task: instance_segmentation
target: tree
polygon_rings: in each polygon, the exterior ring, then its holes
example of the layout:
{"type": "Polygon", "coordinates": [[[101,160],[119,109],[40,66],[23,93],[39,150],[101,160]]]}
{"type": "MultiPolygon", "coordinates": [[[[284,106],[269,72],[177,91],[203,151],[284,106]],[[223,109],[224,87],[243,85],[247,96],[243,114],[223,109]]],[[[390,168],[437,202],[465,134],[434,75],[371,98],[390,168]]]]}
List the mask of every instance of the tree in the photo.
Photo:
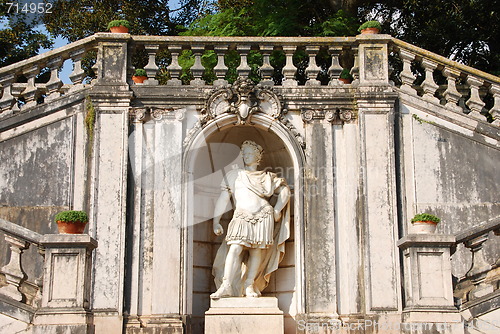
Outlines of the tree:
{"type": "Polygon", "coordinates": [[[496,74],[500,74],[500,20],[498,11],[500,0],[385,0],[381,1],[367,0],[280,0],[276,1],[256,0],[218,0],[215,12],[209,13],[193,22],[182,34],[193,35],[217,35],[238,36],[243,35],[266,36],[345,36],[357,34],[356,29],[363,21],[377,19],[383,24],[384,32],[410,43],[473,67],[496,74]]]}
{"type": "Polygon", "coordinates": [[[129,1],[113,0],[100,1],[98,0],[57,0],[54,2],[53,13],[44,15],[44,22],[47,29],[51,34],[64,37],[72,42],[91,35],[97,32],[103,32],[107,31],[107,24],[114,19],[125,19],[131,22],[130,33],[138,35],[162,35],[175,34],[175,27],[177,23],[171,20],[167,0],[133,0],[129,1]]]}
{"type": "Polygon", "coordinates": [[[34,29],[38,22],[29,20],[23,13],[17,13],[13,10],[9,12],[9,7],[6,0],[2,0],[0,8],[0,19],[4,22],[4,26],[0,31],[0,67],[8,65],[28,58],[37,55],[41,48],[50,48],[53,42],[48,36],[34,29]]]}
{"type": "Polygon", "coordinates": [[[359,12],[361,18],[368,19],[376,19],[383,23],[384,31],[407,42],[476,68],[498,75],[500,74],[500,19],[499,14],[500,0],[386,0],[381,2],[362,6],[359,12]]]}

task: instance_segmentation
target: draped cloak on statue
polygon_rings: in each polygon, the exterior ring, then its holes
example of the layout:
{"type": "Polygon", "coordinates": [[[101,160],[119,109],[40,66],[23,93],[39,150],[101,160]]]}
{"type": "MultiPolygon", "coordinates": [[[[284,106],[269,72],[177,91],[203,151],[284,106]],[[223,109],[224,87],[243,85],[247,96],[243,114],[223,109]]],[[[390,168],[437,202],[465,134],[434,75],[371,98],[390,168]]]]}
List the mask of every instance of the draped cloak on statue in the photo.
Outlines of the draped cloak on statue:
{"type": "MultiPolygon", "coordinates": [[[[271,219],[274,225],[270,232],[272,233],[272,243],[268,242],[265,247],[257,245],[250,245],[250,247],[257,248],[262,248],[262,261],[259,267],[257,275],[254,282],[254,286],[261,292],[269,283],[271,273],[278,269],[278,266],[284,256],[285,250],[285,241],[290,237],[290,206],[289,200],[281,212],[282,214],[278,222],[274,222],[274,218],[271,219]]],[[[260,171],[249,171],[241,169],[236,169],[228,172],[221,184],[222,190],[234,194],[236,184],[240,187],[243,185],[257,195],[267,201],[275,193],[279,194],[280,190],[287,186],[285,179],[277,177],[275,173],[260,171]]],[[[227,238],[222,242],[215,259],[212,271],[217,289],[222,285],[225,262],[229,247],[228,243],[237,243],[248,247],[247,235],[238,242],[233,235],[228,242],[227,238]]],[[[242,252],[240,261],[242,264],[238,271],[234,276],[235,278],[231,285],[233,289],[233,296],[243,296],[243,284],[246,278],[247,268],[248,252],[242,252]]],[[[237,207],[232,220],[236,219],[237,207]]],[[[231,230],[231,222],[228,230],[231,230]]]]}

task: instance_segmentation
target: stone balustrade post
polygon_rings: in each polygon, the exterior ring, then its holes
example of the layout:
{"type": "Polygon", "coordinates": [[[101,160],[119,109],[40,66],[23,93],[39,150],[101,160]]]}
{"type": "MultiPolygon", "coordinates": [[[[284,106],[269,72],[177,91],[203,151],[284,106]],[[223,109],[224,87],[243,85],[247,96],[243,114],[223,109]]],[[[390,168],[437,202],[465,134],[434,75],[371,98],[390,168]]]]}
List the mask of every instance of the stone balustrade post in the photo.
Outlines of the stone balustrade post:
{"type": "Polygon", "coordinates": [[[24,96],[26,104],[21,107],[25,108],[29,108],[37,105],[37,88],[35,84],[35,78],[40,72],[39,66],[36,64],[31,66],[22,72],[27,77],[27,87],[21,92],[22,96],[24,96]]]}
{"type": "Polygon", "coordinates": [[[148,63],[144,68],[147,74],[147,79],[144,83],[148,85],[158,85],[158,80],[155,79],[158,70],[158,66],[156,64],[156,55],[159,49],[159,45],[157,44],[145,44],[145,49],[148,54],[148,63]]]}
{"type": "Polygon", "coordinates": [[[214,86],[222,86],[227,84],[228,83],[225,79],[226,73],[227,75],[228,68],[225,64],[225,52],[227,51],[228,47],[227,45],[215,45],[214,50],[217,56],[218,61],[216,65],[213,69],[215,73],[217,78],[218,79],[213,82],[214,86]]]}
{"type": "Polygon", "coordinates": [[[460,329],[461,316],[454,305],[450,256],[455,245],[455,236],[436,234],[409,234],[398,241],[397,245],[403,253],[404,273],[405,305],[402,316],[403,323],[433,323],[440,324],[447,323],[442,333],[463,333],[463,325],[460,329]]]}
{"type": "Polygon", "coordinates": [[[205,85],[205,81],[202,79],[203,73],[205,69],[202,64],[201,59],[202,56],[205,49],[204,45],[196,45],[196,44],[191,46],[192,53],[193,53],[195,57],[195,61],[193,65],[190,69],[191,72],[194,78],[194,79],[190,81],[190,85],[196,86],[200,86],[205,85]]]}
{"type": "Polygon", "coordinates": [[[274,70],[274,69],[270,63],[270,57],[273,50],[273,46],[269,45],[262,45],[260,48],[263,58],[263,65],[260,67],[259,72],[261,76],[262,79],[260,83],[264,85],[268,85],[273,86],[274,84],[272,77],[274,70]]]}
{"type": "Polygon", "coordinates": [[[466,80],[470,87],[471,93],[470,98],[466,101],[466,105],[472,110],[468,115],[480,120],[484,120],[484,117],[480,114],[485,104],[481,99],[479,92],[480,87],[484,84],[484,80],[474,77],[469,75],[466,80]]]}
{"type": "Polygon", "coordinates": [[[321,85],[321,83],[317,78],[318,75],[321,70],[321,69],[316,63],[316,56],[321,48],[318,46],[306,46],[306,53],[308,54],[309,58],[309,64],[305,71],[307,76],[306,86],[317,86],[321,85]]]}
{"type": "Polygon", "coordinates": [[[9,263],[1,268],[1,271],[5,276],[8,285],[2,288],[1,293],[17,301],[22,301],[24,297],[22,293],[19,290],[20,285],[26,277],[26,275],[22,267],[21,257],[23,252],[29,247],[30,243],[14,235],[5,234],[5,240],[11,251],[10,259],[9,263]]]}
{"type": "Polygon", "coordinates": [[[11,109],[16,101],[13,95],[12,94],[12,85],[14,82],[16,77],[13,73],[9,73],[0,77],[0,84],[2,88],[2,93],[0,101],[0,113],[6,112],[6,111],[11,109]]]}
{"type": "Polygon", "coordinates": [[[330,79],[329,85],[337,85],[339,81],[338,80],[339,77],[342,71],[342,66],[340,65],[339,58],[342,48],[339,46],[332,46],[329,48],[329,52],[331,55],[332,63],[328,70],[328,75],[330,79]]]}
{"type": "Polygon", "coordinates": [[[248,56],[252,46],[243,44],[244,45],[238,45],[237,48],[238,53],[239,51],[241,62],[240,60],[240,64],[237,68],[238,77],[241,77],[246,79],[250,75],[251,69],[251,68],[248,64],[248,56]]]}
{"type": "Polygon", "coordinates": [[[493,118],[494,119],[493,124],[500,126],[500,85],[494,84],[493,83],[490,87],[490,91],[493,96],[494,100],[494,104],[492,108],[490,109],[490,113],[493,118]]]}
{"type": "Polygon", "coordinates": [[[489,232],[486,232],[472,239],[465,241],[464,245],[472,251],[472,266],[466,274],[466,277],[470,279],[474,286],[473,290],[469,292],[469,300],[481,297],[494,291],[494,287],[490,284],[484,284],[488,271],[493,267],[486,261],[483,248],[484,243],[488,240],[489,232]]]}
{"type": "Polygon", "coordinates": [[[63,63],[63,59],[60,55],[49,60],[47,64],[50,70],[51,74],[50,78],[46,85],[47,89],[47,94],[46,101],[49,101],[60,96],[61,95],[59,91],[63,84],[59,77],[58,72],[61,67],[63,63]]]}
{"type": "Polygon", "coordinates": [[[41,238],[40,245],[45,248],[44,276],[43,280],[44,292],[42,296],[41,308],[37,311],[34,320],[34,334],[71,332],[76,333],[94,333],[92,313],[90,309],[90,293],[92,258],[92,252],[97,246],[97,241],[85,234],[59,234],[55,235],[45,235],[41,238]]]}
{"type": "Polygon", "coordinates": [[[359,44],[358,49],[359,77],[359,86],[389,86],[389,73],[388,44],[390,40],[390,35],[368,34],[362,34],[355,37],[359,44]]]}
{"type": "Polygon", "coordinates": [[[178,58],[182,51],[182,47],[179,45],[173,45],[168,47],[169,50],[171,54],[172,59],[171,63],[167,68],[170,74],[170,78],[167,83],[167,85],[173,85],[175,86],[182,85],[182,81],[180,79],[182,71],[182,67],[179,65],[178,58]]]}
{"type": "Polygon", "coordinates": [[[130,35],[126,34],[98,34],[98,53],[97,60],[95,65],[97,78],[96,83],[93,88],[93,92],[103,91],[107,91],[111,88],[114,92],[129,91],[129,86],[127,83],[127,76],[128,42],[130,39],[130,35]]]}

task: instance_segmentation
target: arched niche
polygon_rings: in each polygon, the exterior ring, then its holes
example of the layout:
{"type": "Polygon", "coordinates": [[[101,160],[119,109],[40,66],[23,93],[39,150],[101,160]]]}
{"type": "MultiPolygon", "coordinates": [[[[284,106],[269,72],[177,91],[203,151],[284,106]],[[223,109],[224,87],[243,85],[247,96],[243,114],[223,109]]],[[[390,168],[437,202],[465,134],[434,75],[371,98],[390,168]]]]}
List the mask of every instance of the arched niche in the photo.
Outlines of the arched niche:
{"type": "MultiPolygon", "coordinates": [[[[184,254],[183,307],[185,314],[191,315],[192,333],[202,333],[204,314],[210,305],[209,293],[216,291],[211,271],[214,258],[223,236],[217,237],[213,234],[212,227],[213,210],[220,191],[220,184],[225,173],[233,168],[244,167],[239,152],[241,143],[246,140],[253,140],[263,147],[265,152],[259,168],[272,171],[285,178],[292,189],[291,207],[292,211],[292,229],[291,238],[287,241],[285,257],[277,271],[273,273],[270,284],[263,292],[264,296],[277,296],[280,308],[285,314],[285,327],[288,333],[294,333],[296,325],[294,318],[296,314],[304,313],[303,234],[303,179],[302,175],[304,158],[302,149],[293,136],[285,126],[271,117],[263,114],[252,115],[251,125],[237,125],[237,118],[233,115],[225,115],[219,116],[196,134],[187,145],[184,158],[184,241],[184,254]]],[[[228,207],[228,211],[222,219],[225,230],[232,215],[232,208],[228,207]]]]}

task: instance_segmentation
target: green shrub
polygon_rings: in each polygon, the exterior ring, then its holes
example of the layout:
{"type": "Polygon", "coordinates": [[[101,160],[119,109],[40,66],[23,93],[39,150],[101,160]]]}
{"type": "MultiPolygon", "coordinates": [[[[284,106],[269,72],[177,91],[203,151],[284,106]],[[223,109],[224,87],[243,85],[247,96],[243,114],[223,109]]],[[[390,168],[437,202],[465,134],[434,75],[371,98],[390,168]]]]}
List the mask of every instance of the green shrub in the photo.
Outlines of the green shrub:
{"type": "Polygon", "coordinates": [[[412,222],[421,221],[430,221],[435,223],[439,223],[441,219],[431,214],[425,213],[419,213],[421,214],[416,214],[412,220],[412,222]]]}
{"type": "Polygon", "coordinates": [[[136,69],[135,72],[135,76],[147,76],[147,74],[145,70],[143,69],[136,69]]]}
{"type": "Polygon", "coordinates": [[[112,27],[124,26],[125,27],[129,29],[130,29],[130,22],[126,20],[114,20],[110,22],[109,21],[107,28],[110,29],[112,27]]]}
{"type": "Polygon", "coordinates": [[[380,32],[382,29],[381,24],[377,21],[368,21],[364,23],[358,28],[358,32],[362,32],[360,31],[369,28],[377,28],[380,32]]]}
{"type": "Polygon", "coordinates": [[[88,222],[88,215],[83,211],[76,211],[71,210],[67,211],[65,211],[59,212],[55,217],[54,219],[57,223],[57,221],[70,222],[88,222]]]}
{"type": "Polygon", "coordinates": [[[352,80],[353,78],[351,74],[350,75],[350,70],[346,68],[344,68],[340,74],[340,78],[343,79],[347,79],[352,80]]]}

